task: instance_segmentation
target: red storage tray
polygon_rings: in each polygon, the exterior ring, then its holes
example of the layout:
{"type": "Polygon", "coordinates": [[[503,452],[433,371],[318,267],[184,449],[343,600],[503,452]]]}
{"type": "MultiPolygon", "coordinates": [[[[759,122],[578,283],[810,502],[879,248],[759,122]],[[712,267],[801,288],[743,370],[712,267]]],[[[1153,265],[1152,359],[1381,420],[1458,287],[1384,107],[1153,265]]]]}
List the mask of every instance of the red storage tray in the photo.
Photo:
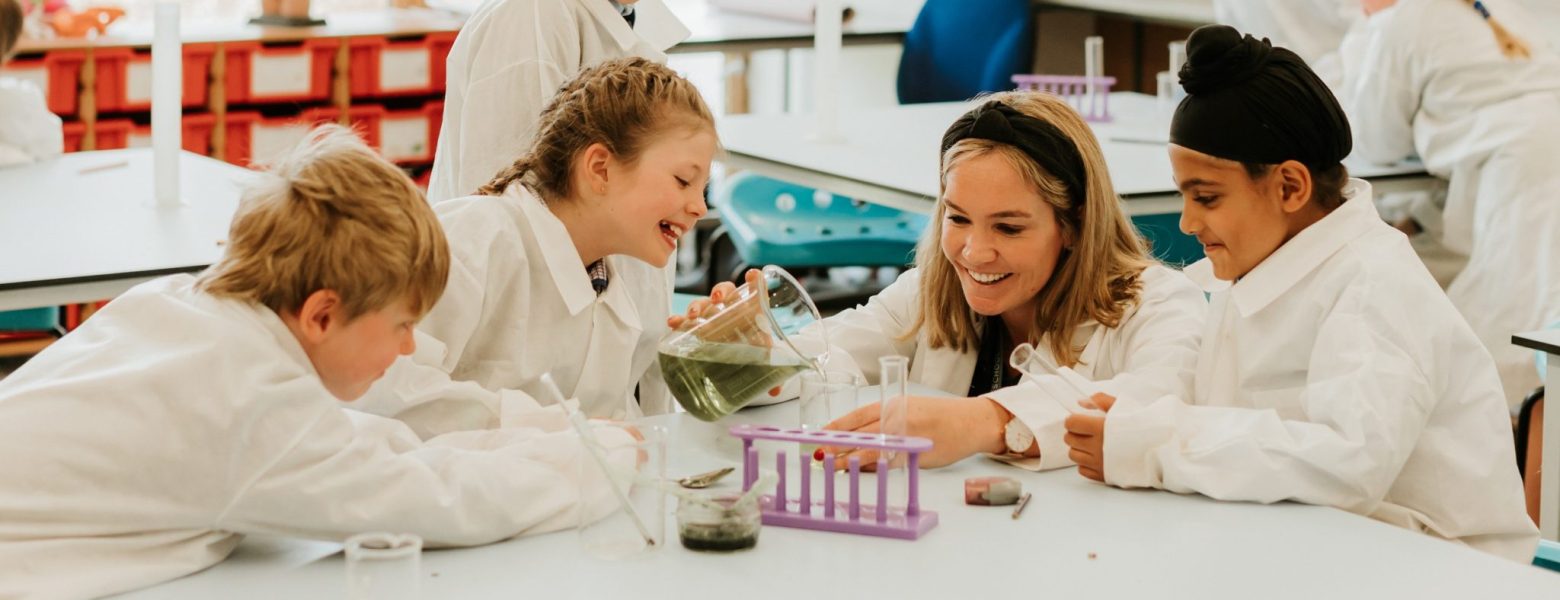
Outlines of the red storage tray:
{"type": "Polygon", "coordinates": [[[228,103],[300,102],[329,99],[330,95],[332,66],[339,41],[331,38],[321,38],[288,45],[263,45],[257,42],[226,43],[226,74],[225,89],[228,103]]]}
{"type": "MultiPolygon", "coordinates": [[[[186,107],[203,107],[207,101],[210,67],[216,51],[215,44],[191,44],[183,47],[183,73],[182,104],[186,107]]],[[[127,111],[144,111],[150,109],[152,90],[152,67],[150,50],[134,50],[126,64],[126,73],[123,79],[124,85],[117,91],[120,108],[127,111]]],[[[105,96],[101,84],[98,89],[100,98],[105,96]]]]}
{"type": "MultiPolygon", "coordinates": [[[[232,163],[247,166],[277,156],[299,142],[316,124],[337,122],[340,111],[334,108],[318,108],[304,111],[297,115],[268,117],[255,112],[240,112],[227,114],[227,143],[225,160],[232,163]]],[[[377,106],[352,107],[348,111],[351,125],[371,146],[378,147],[380,124],[385,109],[377,106]]]]}
{"type": "Polygon", "coordinates": [[[95,150],[106,150],[121,149],[129,147],[130,139],[135,124],[129,119],[106,119],[97,121],[95,125],[95,150]]]}
{"type": "Polygon", "coordinates": [[[86,132],[86,125],[81,122],[66,122],[62,124],[63,138],[63,152],[75,152],[80,151],[86,132]]]}
{"type": "Polygon", "coordinates": [[[444,32],[413,39],[391,39],[381,36],[358,37],[349,40],[350,69],[349,85],[352,97],[387,97],[428,94],[443,91],[445,87],[446,61],[456,36],[455,32],[444,32]]]}
{"type": "MultiPolygon", "coordinates": [[[[212,135],[215,123],[215,116],[208,113],[185,114],[181,119],[183,131],[181,146],[184,150],[204,156],[212,156],[212,135]]],[[[150,125],[137,124],[131,129],[128,141],[128,148],[150,148],[152,144],[152,129],[150,125]]]]}
{"type": "Polygon", "coordinates": [[[405,163],[432,163],[441,122],[443,101],[430,101],[420,109],[388,111],[382,117],[379,128],[379,147],[385,159],[405,163]]]}
{"type": "Polygon", "coordinates": [[[74,115],[78,109],[80,70],[85,61],[85,51],[52,51],[40,56],[17,58],[6,64],[4,68],[5,75],[34,82],[45,96],[50,111],[61,116],[74,115]]]}
{"type": "Polygon", "coordinates": [[[457,31],[428,34],[428,41],[431,50],[433,91],[441,92],[446,90],[447,59],[457,35],[457,31]]]}
{"type": "Polygon", "coordinates": [[[133,52],[131,48],[100,48],[94,50],[93,59],[95,67],[95,93],[98,112],[115,112],[124,110],[126,80],[129,62],[133,52]]]}

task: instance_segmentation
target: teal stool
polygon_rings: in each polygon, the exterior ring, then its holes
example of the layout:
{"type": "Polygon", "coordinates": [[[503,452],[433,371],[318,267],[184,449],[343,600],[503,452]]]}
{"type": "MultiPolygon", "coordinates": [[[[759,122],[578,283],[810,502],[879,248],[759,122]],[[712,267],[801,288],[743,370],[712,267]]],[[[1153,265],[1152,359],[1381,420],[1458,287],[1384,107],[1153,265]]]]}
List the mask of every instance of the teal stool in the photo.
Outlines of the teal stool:
{"type": "Polygon", "coordinates": [[[1554,571],[1560,572],[1560,543],[1541,539],[1533,561],[1534,565],[1554,571]]]}
{"type": "Polygon", "coordinates": [[[54,332],[59,328],[59,311],[57,307],[39,308],[0,312],[0,332],[10,333],[15,332],[41,331],[54,332]]]}
{"type": "Polygon", "coordinates": [[[742,173],[728,179],[712,198],[721,216],[724,232],[740,256],[740,264],[714,275],[718,278],[735,279],[749,266],[778,265],[783,267],[904,266],[913,262],[914,248],[930,217],[850,199],[752,173],[742,173]]]}
{"type": "Polygon", "coordinates": [[[1158,259],[1171,266],[1181,267],[1205,258],[1201,243],[1194,237],[1181,232],[1179,223],[1180,213],[1168,213],[1166,214],[1142,215],[1131,217],[1132,222],[1149,243],[1151,252],[1158,259]]]}

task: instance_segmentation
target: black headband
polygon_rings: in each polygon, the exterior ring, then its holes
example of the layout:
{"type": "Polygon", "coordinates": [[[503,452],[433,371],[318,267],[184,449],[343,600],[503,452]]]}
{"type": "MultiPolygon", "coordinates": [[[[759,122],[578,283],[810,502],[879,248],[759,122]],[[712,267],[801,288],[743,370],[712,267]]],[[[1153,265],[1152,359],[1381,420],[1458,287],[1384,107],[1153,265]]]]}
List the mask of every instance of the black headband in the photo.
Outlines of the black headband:
{"type": "Polygon", "coordinates": [[[964,114],[947,129],[942,140],[941,153],[945,154],[958,142],[965,139],[983,139],[1012,146],[1018,149],[1065,185],[1075,210],[1084,206],[1087,195],[1084,162],[1074,142],[1055,126],[1045,121],[1027,115],[997,100],[992,100],[964,114]]]}

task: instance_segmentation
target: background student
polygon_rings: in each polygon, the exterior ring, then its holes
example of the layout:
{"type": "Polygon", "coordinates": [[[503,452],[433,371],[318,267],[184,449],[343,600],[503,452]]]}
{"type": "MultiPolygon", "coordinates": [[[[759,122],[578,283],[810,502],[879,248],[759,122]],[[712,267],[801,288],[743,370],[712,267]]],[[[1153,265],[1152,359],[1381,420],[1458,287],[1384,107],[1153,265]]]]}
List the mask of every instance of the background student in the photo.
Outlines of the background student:
{"type": "Polygon", "coordinates": [[[448,56],[444,111],[428,193],[431,202],[469,195],[528,148],[539,129],[539,115],[556,91],[583,68],[609,59],[638,56],[665,63],[665,50],[688,37],[690,33],[660,0],[485,0],[464,24],[448,56]]]}
{"type": "Polygon", "coordinates": [[[1468,263],[1446,288],[1449,297],[1496,360],[1508,405],[1515,411],[1525,396],[1541,385],[1530,352],[1510,343],[1512,334],[1539,329],[1560,320],[1560,169],[1555,168],[1560,152],[1560,58],[1530,24],[1534,21],[1517,3],[1487,0],[1489,18],[1463,0],[1368,0],[1363,4],[1370,15],[1367,25],[1350,36],[1345,52],[1347,81],[1342,99],[1353,123],[1359,154],[1372,161],[1394,162],[1416,154],[1431,173],[1450,180],[1444,208],[1422,205],[1409,210],[1430,233],[1438,232],[1445,246],[1468,257],[1468,263]]]}
{"type": "Polygon", "coordinates": [[[63,151],[63,137],[61,119],[48,110],[45,98],[40,90],[30,82],[4,76],[4,64],[10,61],[23,32],[24,13],[21,0],[0,0],[0,167],[29,163],[57,156],[63,151]]]}

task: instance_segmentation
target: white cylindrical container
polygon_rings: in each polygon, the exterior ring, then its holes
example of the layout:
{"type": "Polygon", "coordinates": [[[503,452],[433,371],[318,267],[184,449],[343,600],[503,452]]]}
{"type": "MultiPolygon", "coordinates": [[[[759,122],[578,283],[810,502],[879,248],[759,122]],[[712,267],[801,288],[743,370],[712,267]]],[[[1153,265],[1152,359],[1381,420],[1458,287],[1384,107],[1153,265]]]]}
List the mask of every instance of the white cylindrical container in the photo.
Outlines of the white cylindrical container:
{"type": "Polygon", "coordinates": [[[152,47],[152,118],[154,193],[155,204],[161,208],[181,205],[179,165],[182,140],[181,116],[182,112],[182,45],[180,39],[180,5],[175,2],[162,1],[155,4],[154,37],[152,47]]]}
{"type": "Polygon", "coordinates": [[[1096,115],[1102,112],[1102,100],[1099,96],[1099,88],[1096,82],[1102,77],[1103,61],[1103,36],[1088,36],[1085,43],[1085,58],[1086,96],[1083,103],[1085,115],[1096,115]]]}
{"type": "Polygon", "coordinates": [[[838,108],[839,66],[842,42],[842,9],[841,0],[817,0],[814,13],[815,29],[814,83],[816,120],[814,138],[823,141],[834,141],[840,139],[838,131],[838,108]]]}

